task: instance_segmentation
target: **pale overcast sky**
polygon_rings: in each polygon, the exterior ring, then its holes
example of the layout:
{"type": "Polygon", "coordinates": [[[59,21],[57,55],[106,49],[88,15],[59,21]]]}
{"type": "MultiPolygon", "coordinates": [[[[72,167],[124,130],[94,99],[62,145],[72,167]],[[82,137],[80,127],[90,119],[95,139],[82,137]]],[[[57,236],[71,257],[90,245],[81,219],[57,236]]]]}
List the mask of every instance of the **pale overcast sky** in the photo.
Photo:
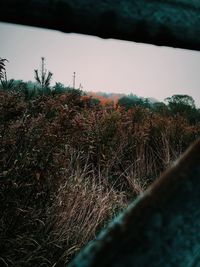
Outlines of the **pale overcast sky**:
{"type": "Polygon", "coordinates": [[[149,45],[111,39],[107,40],[89,36],[63,33],[57,31],[51,30],[0,23],[0,58],[8,58],[7,73],[9,78],[20,79],[25,81],[34,80],[34,69],[40,68],[40,59],[42,56],[46,58],[46,68],[54,73],[52,85],[56,82],[55,81],[64,83],[66,85],[72,85],[72,76],[74,71],[77,73],[76,82],[77,88],[81,82],[85,91],[97,91],[121,93],[131,93],[145,97],[152,97],[161,100],[174,94],[187,94],[192,96],[197,104],[200,108],[200,52],[149,45]]]}

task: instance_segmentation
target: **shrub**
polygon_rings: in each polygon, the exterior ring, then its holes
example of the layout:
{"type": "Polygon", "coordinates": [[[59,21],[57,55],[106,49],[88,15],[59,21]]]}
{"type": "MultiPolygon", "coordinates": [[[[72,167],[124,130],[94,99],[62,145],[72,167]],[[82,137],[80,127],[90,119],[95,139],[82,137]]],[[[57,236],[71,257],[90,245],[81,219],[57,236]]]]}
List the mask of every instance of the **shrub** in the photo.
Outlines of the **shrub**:
{"type": "Polygon", "coordinates": [[[0,266],[7,266],[23,267],[32,266],[64,266],[78,251],[82,246],[95,237],[96,233],[106,225],[109,220],[158,177],[160,173],[186,149],[188,145],[200,136],[200,127],[198,123],[192,124],[182,115],[171,116],[153,112],[147,108],[137,106],[127,111],[122,107],[117,108],[98,105],[93,107],[85,105],[81,91],[72,90],[62,94],[46,94],[27,99],[22,89],[12,91],[0,90],[0,221],[0,266]]]}

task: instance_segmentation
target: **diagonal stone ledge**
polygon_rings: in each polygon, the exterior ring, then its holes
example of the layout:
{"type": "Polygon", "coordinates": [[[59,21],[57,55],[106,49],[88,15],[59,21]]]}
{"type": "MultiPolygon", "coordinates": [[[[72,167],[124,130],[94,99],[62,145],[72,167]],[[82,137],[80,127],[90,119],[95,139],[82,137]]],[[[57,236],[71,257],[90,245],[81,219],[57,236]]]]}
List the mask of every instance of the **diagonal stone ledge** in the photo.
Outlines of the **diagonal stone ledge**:
{"type": "Polygon", "coordinates": [[[104,38],[113,38],[132,41],[190,49],[200,50],[200,2],[197,0],[115,0],[117,1],[107,0],[96,1],[92,0],[0,0],[0,21],[22,24],[59,30],[65,32],[72,32],[98,36],[104,38]]]}

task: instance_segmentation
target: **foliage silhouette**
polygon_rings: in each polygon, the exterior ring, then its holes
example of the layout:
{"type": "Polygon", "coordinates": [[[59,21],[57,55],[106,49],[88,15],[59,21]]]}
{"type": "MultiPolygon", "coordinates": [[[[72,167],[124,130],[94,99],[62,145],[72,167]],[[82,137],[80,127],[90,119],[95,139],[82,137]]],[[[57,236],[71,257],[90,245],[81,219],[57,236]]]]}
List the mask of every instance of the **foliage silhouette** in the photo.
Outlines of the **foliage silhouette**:
{"type": "Polygon", "coordinates": [[[50,82],[52,78],[53,75],[54,74],[49,71],[47,73],[47,70],[45,68],[45,58],[43,57],[41,57],[41,69],[39,74],[39,70],[34,70],[35,74],[35,79],[41,87],[42,92],[44,95],[46,89],[47,93],[49,90],[50,82]]]}

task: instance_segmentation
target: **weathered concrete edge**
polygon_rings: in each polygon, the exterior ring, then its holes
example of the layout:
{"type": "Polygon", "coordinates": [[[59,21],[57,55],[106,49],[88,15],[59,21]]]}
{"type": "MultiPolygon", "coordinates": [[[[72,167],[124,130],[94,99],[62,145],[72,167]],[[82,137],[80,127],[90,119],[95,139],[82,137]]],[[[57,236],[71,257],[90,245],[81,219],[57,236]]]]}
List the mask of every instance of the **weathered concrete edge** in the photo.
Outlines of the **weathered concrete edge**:
{"type": "Polygon", "coordinates": [[[65,32],[71,32],[98,36],[102,38],[114,38],[124,40],[183,48],[189,49],[200,50],[200,16],[199,7],[192,3],[184,4],[179,1],[175,1],[135,0],[127,0],[114,2],[110,0],[95,1],[87,0],[48,0],[44,1],[40,0],[0,0],[0,21],[15,23],[40,27],[58,30],[65,32]]]}

